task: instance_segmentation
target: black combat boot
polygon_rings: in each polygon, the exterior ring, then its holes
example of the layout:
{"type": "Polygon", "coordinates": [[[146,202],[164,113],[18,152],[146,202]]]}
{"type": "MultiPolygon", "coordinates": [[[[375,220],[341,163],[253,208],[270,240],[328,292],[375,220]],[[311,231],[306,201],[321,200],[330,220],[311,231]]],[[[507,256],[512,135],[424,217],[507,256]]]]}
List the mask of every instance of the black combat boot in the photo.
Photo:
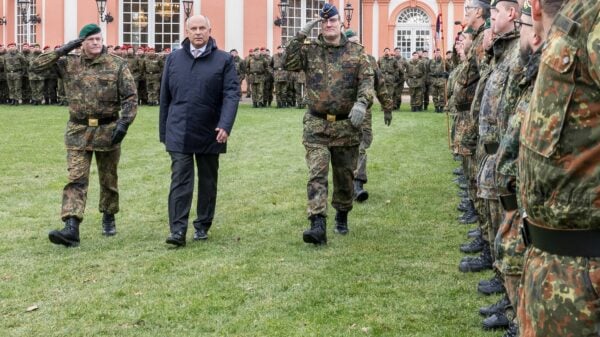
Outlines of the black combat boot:
{"type": "Polygon", "coordinates": [[[478,257],[473,258],[469,257],[463,258],[459,265],[459,270],[462,272],[477,272],[488,269],[492,269],[493,262],[492,259],[489,243],[485,242],[483,249],[481,253],[478,257]]]}
{"type": "Polygon", "coordinates": [[[510,324],[510,320],[506,315],[506,311],[502,313],[496,313],[484,319],[482,323],[483,329],[486,330],[504,329],[508,328],[509,324],[510,324]]]}
{"type": "Polygon", "coordinates": [[[117,234],[116,227],[115,218],[114,214],[104,213],[103,212],[102,223],[102,235],[107,236],[113,236],[117,234]]]}
{"type": "Polygon", "coordinates": [[[186,244],[186,233],[182,231],[178,231],[176,232],[172,232],[166,240],[165,243],[173,245],[177,247],[184,247],[186,244]]]}
{"type": "Polygon", "coordinates": [[[277,101],[277,105],[276,108],[279,109],[283,107],[281,102],[279,101],[277,101]]]}
{"type": "Polygon", "coordinates": [[[468,196],[468,192],[463,190],[461,190],[457,192],[457,196],[461,197],[462,198],[467,198],[468,196]]]}
{"type": "Polygon", "coordinates": [[[470,200],[467,198],[463,198],[457,207],[457,210],[462,212],[466,212],[470,210],[471,209],[470,205],[471,206],[470,200]]]}
{"type": "Polygon", "coordinates": [[[477,212],[472,201],[470,201],[470,205],[468,210],[458,219],[460,223],[465,224],[471,224],[476,223],[480,220],[479,219],[477,212]]]}
{"type": "Polygon", "coordinates": [[[355,200],[359,202],[363,202],[367,200],[369,196],[369,195],[367,191],[363,189],[363,182],[359,180],[355,179],[354,182],[354,192],[355,200]]]}
{"type": "Polygon", "coordinates": [[[453,170],[453,174],[456,175],[460,176],[464,175],[463,169],[462,167],[458,167],[453,170]]]}
{"type": "Polygon", "coordinates": [[[257,108],[258,106],[257,107],[257,102],[254,102],[253,100],[253,108],[257,108]]]}
{"type": "Polygon", "coordinates": [[[467,232],[467,238],[473,238],[478,237],[482,235],[481,233],[481,229],[478,227],[473,229],[472,229],[467,232]]]}
{"type": "Polygon", "coordinates": [[[473,241],[463,244],[460,247],[460,251],[464,253],[470,254],[477,253],[482,251],[484,247],[484,240],[480,237],[476,237],[473,241]]]}
{"type": "Polygon", "coordinates": [[[510,306],[510,302],[508,298],[508,296],[504,295],[500,300],[495,303],[485,307],[480,307],[479,312],[482,316],[487,317],[488,317],[496,313],[500,313],[505,312],[506,308],[510,306]]]}
{"type": "Polygon", "coordinates": [[[348,211],[336,211],[334,232],[344,235],[348,233],[349,232],[347,219],[348,215],[348,211]]]}
{"type": "Polygon", "coordinates": [[[519,335],[519,330],[518,325],[515,321],[511,321],[509,324],[508,328],[505,333],[502,337],[518,337],[519,335]]]}
{"type": "Polygon", "coordinates": [[[49,233],[49,239],[52,243],[57,244],[61,244],[67,247],[74,247],[78,246],[80,242],[79,233],[79,228],[80,220],[74,217],[70,217],[65,220],[65,227],[61,230],[54,230],[49,233]]]}
{"type": "Polygon", "coordinates": [[[483,280],[478,283],[477,289],[479,293],[486,295],[505,293],[506,291],[503,280],[499,274],[497,273],[494,277],[489,280],[483,280]]]}
{"type": "Polygon", "coordinates": [[[326,229],[326,220],[324,216],[320,215],[314,215],[310,218],[311,224],[311,228],[303,232],[303,241],[307,243],[312,243],[316,245],[327,244],[326,229]]]}

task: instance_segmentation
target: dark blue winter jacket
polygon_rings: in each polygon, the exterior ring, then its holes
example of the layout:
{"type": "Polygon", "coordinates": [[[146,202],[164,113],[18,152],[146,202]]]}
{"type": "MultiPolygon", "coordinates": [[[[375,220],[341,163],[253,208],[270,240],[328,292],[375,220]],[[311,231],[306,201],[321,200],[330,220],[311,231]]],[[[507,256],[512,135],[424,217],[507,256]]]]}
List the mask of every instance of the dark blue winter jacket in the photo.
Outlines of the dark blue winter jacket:
{"type": "Polygon", "coordinates": [[[159,126],[159,138],[169,152],[215,154],[226,152],[226,144],[217,143],[215,128],[222,128],[230,135],[234,123],[241,94],[240,87],[234,61],[230,54],[217,48],[215,40],[211,37],[208,42],[205,51],[195,60],[190,51],[190,41],[187,39],[182,42],[182,48],[176,50],[169,55],[165,63],[161,84],[159,126]]]}

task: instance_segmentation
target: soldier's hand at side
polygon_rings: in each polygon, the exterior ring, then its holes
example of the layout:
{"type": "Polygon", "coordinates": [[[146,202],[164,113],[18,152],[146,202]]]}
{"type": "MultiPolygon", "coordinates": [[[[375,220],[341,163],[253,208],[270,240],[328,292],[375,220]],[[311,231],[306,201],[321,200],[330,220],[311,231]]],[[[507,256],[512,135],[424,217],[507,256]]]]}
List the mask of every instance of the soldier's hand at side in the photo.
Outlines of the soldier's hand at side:
{"type": "Polygon", "coordinates": [[[321,22],[321,19],[316,19],[314,20],[308,21],[302,28],[299,32],[299,34],[301,34],[305,36],[305,37],[310,35],[311,30],[320,22],[321,22]]]}
{"type": "Polygon", "coordinates": [[[357,128],[361,127],[363,121],[365,116],[367,107],[364,103],[360,102],[355,102],[348,116],[353,126],[357,128]]]}
{"type": "Polygon", "coordinates": [[[390,126],[392,119],[392,112],[390,111],[384,111],[384,121],[385,125],[390,126]]]}
{"type": "Polygon", "coordinates": [[[112,145],[118,144],[121,143],[127,133],[128,125],[125,121],[119,120],[116,125],[115,129],[113,131],[111,141],[112,145]]]}

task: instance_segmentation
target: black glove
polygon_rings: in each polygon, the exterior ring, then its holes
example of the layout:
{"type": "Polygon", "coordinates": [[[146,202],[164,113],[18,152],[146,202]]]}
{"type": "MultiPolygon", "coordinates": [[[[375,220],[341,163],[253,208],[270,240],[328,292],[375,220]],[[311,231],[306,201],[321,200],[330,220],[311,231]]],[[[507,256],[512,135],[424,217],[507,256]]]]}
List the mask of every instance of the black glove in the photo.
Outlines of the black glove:
{"type": "Polygon", "coordinates": [[[79,38],[79,39],[72,40],[62,46],[58,49],[55,51],[61,56],[67,55],[70,51],[71,51],[81,46],[84,40],[83,38],[79,38]]]}
{"type": "Polygon", "coordinates": [[[127,133],[128,125],[128,123],[122,120],[118,120],[116,123],[116,127],[113,131],[111,141],[112,145],[118,144],[121,143],[127,133]]]}
{"type": "Polygon", "coordinates": [[[385,125],[390,126],[392,119],[392,112],[390,111],[384,111],[384,121],[385,125]]]}

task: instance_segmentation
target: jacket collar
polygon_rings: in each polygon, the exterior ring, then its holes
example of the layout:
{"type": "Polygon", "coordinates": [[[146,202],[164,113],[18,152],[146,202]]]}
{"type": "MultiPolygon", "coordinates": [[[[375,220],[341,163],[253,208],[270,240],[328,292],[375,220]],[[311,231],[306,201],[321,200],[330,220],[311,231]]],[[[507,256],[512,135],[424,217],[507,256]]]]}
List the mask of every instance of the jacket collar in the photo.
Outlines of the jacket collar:
{"type": "MultiPolygon", "coordinates": [[[[212,37],[209,37],[209,39],[207,43],[206,48],[203,53],[199,56],[199,58],[204,57],[208,55],[214,50],[218,49],[216,42],[212,37]]],[[[181,44],[185,54],[189,56],[191,58],[193,58],[193,55],[191,53],[191,43],[188,38],[185,38],[182,42],[181,44]]]]}

